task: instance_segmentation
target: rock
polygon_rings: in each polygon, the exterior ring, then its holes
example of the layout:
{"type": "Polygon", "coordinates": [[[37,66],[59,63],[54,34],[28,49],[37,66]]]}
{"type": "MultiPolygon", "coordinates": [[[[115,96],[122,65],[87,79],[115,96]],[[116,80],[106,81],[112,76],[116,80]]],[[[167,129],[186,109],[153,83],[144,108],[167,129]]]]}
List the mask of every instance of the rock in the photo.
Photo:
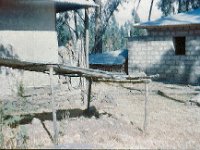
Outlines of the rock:
{"type": "Polygon", "coordinates": [[[40,120],[37,118],[33,118],[32,123],[34,125],[36,125],[41,124],[41,120],[40,120]]]}

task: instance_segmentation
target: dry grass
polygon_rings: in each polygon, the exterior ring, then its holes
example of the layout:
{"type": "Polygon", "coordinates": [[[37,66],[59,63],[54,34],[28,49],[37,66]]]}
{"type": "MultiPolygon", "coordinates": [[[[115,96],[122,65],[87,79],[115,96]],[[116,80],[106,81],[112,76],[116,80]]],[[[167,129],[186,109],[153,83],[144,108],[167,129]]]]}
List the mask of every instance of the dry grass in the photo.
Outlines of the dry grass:
{"type": "MultiPolygon", "coordinates": [[[[80,110],[84,108],[80,103],[65,103],[65,97],[62,101],[62,108],[68,109],[67,115],[63,114],[59,123],[59,132],[60,130],[59,139],[60,147],[69,148],[133,148],[135,149],[140,148],[163,149],[200,149],[200,109],[196,106],[186,105],[165,97],[158,95],[156,91],[161,90],[173,89],[174,93],[182,91],[198,91],[200,87],[190,87],[174,85],[168,85],[161,83],[152,83],[150,86],[151,91],[150,92],[148,106],[148,126],[146,134],[142,132],[142,128],[144,117],[144,91],[144,85],[139,84],[137,85],[126,84],[123,88],[117,84],[108,84],[100,83],[92,85],[93,99],[92,103],[97,109],[96,115],[89,118],[84,116],[82,111],[80,110]],[[80,109],[73,109],[75,108],[82,108],[80,109]]],[[[43,118],[41,122],[37,120],[23,125],[28,129],[28,134],[29,138],[27,144],[28,148],[52,148],[52,142],[51,137],[53,134],[52,125],[52,121],[43,118]]],[[[194,95],[188,93],[186,94],[177,94],[175,98],[178,99],[187,100],[194,95]]],[[[58,101],[61,102],[61,97],[58,101]]]]}

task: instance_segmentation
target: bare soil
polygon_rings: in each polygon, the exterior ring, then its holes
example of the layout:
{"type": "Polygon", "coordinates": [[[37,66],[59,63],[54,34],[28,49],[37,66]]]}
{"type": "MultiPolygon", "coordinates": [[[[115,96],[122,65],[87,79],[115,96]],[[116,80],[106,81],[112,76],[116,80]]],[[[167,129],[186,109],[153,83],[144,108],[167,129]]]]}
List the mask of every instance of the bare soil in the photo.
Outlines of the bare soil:
{"type": "MultiPolygon", "coordinates": [[[[182,85],[166,84],[159,82],[152,82],[149,86],[148,109],[148,121],[146,133],[143,131],[144,113],[144,102],[145,98],[144,93],[144,84],[126,84],[122,85],[116,84],[94,83],[92,86],[91,116],[87,116],[85,113],[86,104],[83,104],[80,99],[80,89],[75,89],[70,92],[62,90],[56,93],[56,98],[59,131],[59,144],[57,148],[101,148],[111,149],[115,148],[136,149],[140,148],[157,149],[200,149],[200,107],[187,101],[200,92],[200,86],[188,86],[182,85]],[[161,91],[167,95],[164,95],[158,91],[161,91]]],[[[20,121],[20,125],[13,128],[8,127],[4,127],[4,130],[6,147],[9,148],[10,141],[11,136],[18,132],[21,127],[26,128],[28,138],[26,142],[26,148],[54,148],[52,141],[53,137],[53,126],[51,114],[51,101],[49,95],[44,93],[37,98],[27,98],[26,108],[29,108],[29,111],[24,112],[25,119],[20,121]],[[31,118],[28,114],[32,113],[31,118]]],[[[15,111],[15,113],[22,113],[19,111],[15,111]]]]}

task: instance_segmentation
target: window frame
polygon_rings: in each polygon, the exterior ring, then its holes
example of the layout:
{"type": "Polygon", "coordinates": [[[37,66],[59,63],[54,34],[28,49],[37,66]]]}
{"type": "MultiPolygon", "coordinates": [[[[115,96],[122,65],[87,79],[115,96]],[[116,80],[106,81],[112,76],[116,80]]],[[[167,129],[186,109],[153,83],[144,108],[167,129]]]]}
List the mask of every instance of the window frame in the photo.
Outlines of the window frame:
{"type": "Polygon", "coordinates": [[[180,56],[185,56],[186,54],[186,36],[177,36],[173,37],[173,38],[175,53],[175,55],[180,56]]]}

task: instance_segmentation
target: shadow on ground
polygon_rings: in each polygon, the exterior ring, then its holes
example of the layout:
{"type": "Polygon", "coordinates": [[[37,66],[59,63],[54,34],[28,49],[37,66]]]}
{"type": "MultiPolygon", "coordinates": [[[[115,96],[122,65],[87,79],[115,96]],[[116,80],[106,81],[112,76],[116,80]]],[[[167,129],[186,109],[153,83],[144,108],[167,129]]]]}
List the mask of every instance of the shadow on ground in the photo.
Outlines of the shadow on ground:
{"type": "MultiPolygon", "coordinates": [[[[95,106],[91,106],[89,110],[86,109],[84,110],[78,108],[72,109],[67,109],[57,110],[56,114],[57,116],[57,120],[60,121],[67,118],[75,118],[84,117],[89,118],[94,117],[98,119],[99,118],[103,115],[108,115],[106,116],[110,117],[113,115],[106,112],[100,113],[99,113],[95,106]]],[[[9,125],[13,128],[14,128],[19,125],[23,125],[28,124],[32,122],[33,118],[37,118],[43,122],[48,120],[53,121],[52,112],[44,112],[40,113],[26,114],[20,115],[20,120],[15,122],[9,125]]],[[[4,120],[6,120],[14,118],[16,116],[10,115],[8,115],[4,117],[4,120]]]]}

